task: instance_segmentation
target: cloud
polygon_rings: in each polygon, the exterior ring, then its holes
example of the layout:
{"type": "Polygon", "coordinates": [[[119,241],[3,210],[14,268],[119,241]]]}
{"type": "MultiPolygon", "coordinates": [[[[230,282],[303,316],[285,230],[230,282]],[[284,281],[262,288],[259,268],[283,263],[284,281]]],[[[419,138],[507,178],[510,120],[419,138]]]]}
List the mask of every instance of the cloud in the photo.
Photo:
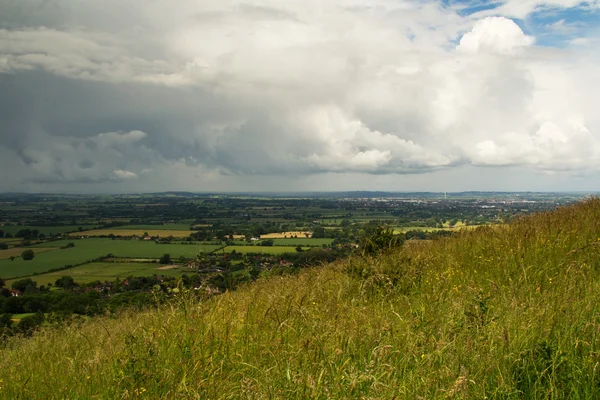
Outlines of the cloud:
{"type": "Polygon", "coordinates": [[[14,169],[26,171],[20,178],[25,182],[85,183],[90,182],[100,183],[120,179],[127,179],[136,178],[137,174],[127,169],[142,165],[163,162],[162,157],[152,150],[144,146],[140,141],[146,136],[144,132],[137,131],[127,132],[112,132],[102,133],[85,138],[79,138],[67,136],[52,136],[42,131],[38,131],[34,136],[30,137],[27,143],[10,157],[14,169]],[[114,169],[115,165],[120,168],[114,169]]]}
{"type": "Polygon", "coordinates": [[[600,8],[600,1],[596,0],[510,0],[503,0],[498,2],[500,6],[477,13],[477,16],[494,15],[501,15],[512,18],[523,19],[536,12],[547,11],[557,11],[571,9],[595,10],[600,8]]]}
{"type": "Polygon", "coordinates": [[[79,2],[58,0],[43,7],[33,0],[21,0],[20,7],[0,5],[0,116],[0,151],[19,166],[15,182],[67,184],[126,185],[142,188],[175,182],[174,176],[213,185],[221,179],[232,184],[249,182],[252,176],[293,181],[320,174],[362,174],[367,185],[375,176],[404,174],[430,176],[445,170],[475,167],[502,168],[515,167],[532,171],[576,174],[600,170],[600,120],[593,105],[598,103],[598,42],[588,36],[587,45],[558,48],[541,47],[506,15],[528,13],[540,7],[570,7],[580,2],[523,2],[523,8],[508,0],[489,17],[482,13],[465,17],[439,3],[399,0],[305,2],[300,0],[248,2],[234,0],[199,2],[183,0],[175,7],[165,0],[120,2],[115,0],[79,2]]]}
{"type": "Polygon", "coordinates": [[[535,42],[534,38],[524,34],[520,27],[512,20],[502,17],[488,17],[477,22],[471,31],[467,33],[461,38],[460,43],[457,47],[457,50],[467,53],[472,53],[489,52],[508,55],[514,54],[520,51],[525,47],[530,46],[535,42]]]}
{"type": "Polygon", "coordinates": [[[121,169],[117,170],[114,170],[113,173],[116,176],[121,179],[130,179],[137,178],[137,174],[133,172],[125,170],[119,170],[121,169]]]}

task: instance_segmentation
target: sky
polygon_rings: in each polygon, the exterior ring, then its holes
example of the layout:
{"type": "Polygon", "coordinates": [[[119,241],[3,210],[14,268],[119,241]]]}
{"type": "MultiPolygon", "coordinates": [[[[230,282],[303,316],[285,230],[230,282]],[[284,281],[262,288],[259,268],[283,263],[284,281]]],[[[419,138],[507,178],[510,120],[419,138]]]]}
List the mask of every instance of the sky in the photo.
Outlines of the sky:
{"type": "Polygon", "coordinates": [[[600,191],[600,0],[437,0],[0,0],[0,192],[124,193],[180,190],[198,192],[381,190],[386,191],[600,191]]]}

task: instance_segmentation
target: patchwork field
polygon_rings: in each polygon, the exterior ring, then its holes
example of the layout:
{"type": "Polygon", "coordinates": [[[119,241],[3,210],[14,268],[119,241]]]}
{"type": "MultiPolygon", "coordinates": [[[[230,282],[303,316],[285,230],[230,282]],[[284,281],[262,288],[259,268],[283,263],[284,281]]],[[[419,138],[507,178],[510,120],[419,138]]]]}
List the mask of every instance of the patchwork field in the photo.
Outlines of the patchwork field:
{"type": "Polygon", "coordinates": [[[183,230],[189,231],[190,224],[178,223],[165,223],[167,224],[157,225],[148,224],[142,225],[130,225],[115,227],[110,229],[115,229],[119,230],[123,229],[126,230],[130,229],[143,230],[164,230],[181,231],[185,231],[183,230]]]}
{"type": "Polygon", "coordinates": [[[120,227],[118,228],[111,228],[92,230],[72,233],[71,236],[84,237],[90,237],[107,236],[111,234],[118,236],[124,236],[129,237],[134,236],[141,237],[146,233],[150,236],[167,237],[172,236],[178,238],[186,238],[194,231],[186,230],[178,230],[156,229],[135,229],[120,227]]]}
{"type": "Polygon", "coordinates": [[[309,239],[312,235],[312,232],[304,231],[289,231],[287,232],[277,233],[273,233],[262,235],[261,234],[261,239],[275,239],[294,238],[294,236],[297,236],[297,238],[307,238],[307,233],[309,239]]]}
{"type": "MultiPolygon", "coordinates": [[[[88,283],[98,280],[103,281],[113,281],[119,278],[121,280],[130,276],[151,276],[155,275],[172,276],[178,277],[186,273],[193,272],[185,267],[162,269],[160,265],[155,263],[124,263],[102,262],[96,262],[83,265],[67,270],[38,275],[31,278],[40,285],[46,285],[51,282],[53,285],[56,280],[65,275],[71,276],[78,283],[88,283]]],[[[7,280],[8,285],[13,281],[7,280]]]]}
{"type": "Polygon", "coordinates": [[[117,257],[144,258],[158,258],[167,252],[173,259],[181,256],[192,258],[200,252],[211,252],[221,247],[216,245],[207,245],[159,244],[137,240],[86,239],[78,240],[63,240],[45,243],[28,247],[35,251],[39,248],[58,248],[66,246],[69,242],[73,242],[76,247],[48,251],[37,255],[33,260],[25,261],[19,257],[13,261],[6,259],[0,261],[0,276],[4,279],[42,273],[55,268],[61,268],[67,265],[72,265],[84,263],[111,253],[117,257]]]}
{"type": "Polygon", "coordinates": [[[446,227],[442,228],[420,227],[398,227],[393,229],[395,234],[405,233],[409,231],[422,231],[426,232],[449,231],[458,231],[464,229],[476,229],[479,225],[472,225],[458,224],[452,228],[446,227]]]}
{"type": "Polygon", "coordinates": [[[319,238],[300,238],[295,239],[292,238],[288,239],[274,239],[274,244],[280,246],[315,246],[330,245],[333,241],[333,239],[319,238]]]}
{"type": "Polygon", "coordinates": [[[31,226],[0,226],[0,229],[7,233],[14,235],[20,231],[26,229],[33,230],[37,230],[47,236],[54,234],[62,234],[64,233],[78,231],[80,226],[84,231],[89,230],[97,227],[93,225],[71,225],[69,226],[53,226],[49,227],[31,226]]]}
{"type": "MultiPolygon", "coordinates": [[[[243,253],[241,254],[250,253],[258,253],[273,254],[273,255],[293,252],[296,250],[290,246],[262,246],[228,246],[223,250],[227,253],[231,253],[235,250],[238,253],[243,253]]],[[[309,247],[304,247],[303,250],[309,250],[309,247]]]]}
{"type": "MultiPolygon", "coordinates": [[[[3,250],[0,250],[0,260],[5,259],[10,259],[10,257],[20,257],[23,252],[29,248],[17,247],[19,248],[11,248],[3,250]]],[[[42,248],[44,247],[39,247],[37,248],[31,250],[33,250],[35,254],[42,253],[49,251],[56,250],[56,248],[54,247],[42,248]]]]}

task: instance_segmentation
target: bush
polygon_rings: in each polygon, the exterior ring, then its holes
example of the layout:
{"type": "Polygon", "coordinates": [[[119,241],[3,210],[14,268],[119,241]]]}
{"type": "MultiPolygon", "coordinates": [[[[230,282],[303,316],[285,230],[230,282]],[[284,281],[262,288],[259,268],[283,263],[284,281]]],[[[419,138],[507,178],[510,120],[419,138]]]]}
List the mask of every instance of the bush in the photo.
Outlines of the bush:
{"type": "Polygon", "coordinates": [[[35,252],[34,254],[33,250],[27,250],[23,252],[22,251],[21,257],[22,255],[23,260],[32,260],[35,256],[35,252]]]}
{"type": "Polygon", "coordinates": [[[25,291],[31,292],[35,292],[37,289],[37,283],[30,278],[26,278],[19,280],[12,283],[11,287],[15,290],[17,290],[23,293],[27,292],[25,291]]]}
{"type": "Polygon", "coordinates": [[[388,251],[394,248],[401,246],[403,242],[403,237],[393,234],[393,229],[380,226],[376,228],[374,232],[361,238],[359,246],[363,256],[376,254],[382,251],[388,251]]]}
{"type": "Polygon", "coordinates": [[[45,320],[43,312],[38,312],[34,315],[28,316],[22,318],[17,326],[20,332],[26,335],[31,335],[45,320]]]}

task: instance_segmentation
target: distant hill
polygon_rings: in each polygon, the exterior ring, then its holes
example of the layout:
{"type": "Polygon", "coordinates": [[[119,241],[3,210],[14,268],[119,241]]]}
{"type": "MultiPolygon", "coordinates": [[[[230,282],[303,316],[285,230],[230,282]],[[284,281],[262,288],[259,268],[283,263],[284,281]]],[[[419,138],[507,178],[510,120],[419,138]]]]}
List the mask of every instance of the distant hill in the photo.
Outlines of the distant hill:
{"type": "Polygon", "coordinates": [[[77,322],[64,327],[43,329],[31,338],[8,338],[0,349],[0,399],[83,398],[314,399],[600,399],[600,200],[593,199],[554,211],[522,218],[505,226],[483,227],[430,242],[407,242],[400,250],[370,258],[355,257],[291,276],[271,276],[234,292],[200,300],[184,294],[178,302],[155,310],[125,312],[120,315],[77,322]]]}

